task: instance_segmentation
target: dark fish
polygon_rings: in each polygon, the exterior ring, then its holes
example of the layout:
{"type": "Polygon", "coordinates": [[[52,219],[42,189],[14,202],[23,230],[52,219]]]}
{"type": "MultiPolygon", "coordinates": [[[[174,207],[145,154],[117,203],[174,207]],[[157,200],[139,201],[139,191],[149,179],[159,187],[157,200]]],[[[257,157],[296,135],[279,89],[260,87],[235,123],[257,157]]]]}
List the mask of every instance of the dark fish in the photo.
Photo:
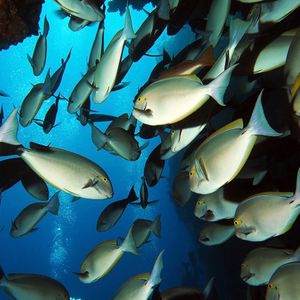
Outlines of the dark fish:
{"type": "Polygon", "coordinates": [[[43,128],[43,131],[47,134],[55,127],[59,125],[61,123],[55,124],[58,110],[58,104],[60,99],[61,101],[60,93],[59,95],[54,98],[56,98],[55,103],[51,106],[46,114],[44,119],[43,121],[39,120],[35,120],[35,123],[43,128]]]}
{"type": "Polygon", "coordinates": [[[110,204],[103,210],[98,219],[96,228],[98,229],[96,230],[101,232],[106,231],[113,227],[118,221],[121,217],[125,210],[128,204],[138,199],[134,190],[134,187],[132,187],[129,193],[127,198],[122,200],[117,201],[110,204]]]}
{"type": "Polygon", "coordinates": [[[1,90],[0,91],[0,96],[3,97],[10,97],[7,93],[1,90]]]}
{"type": "Polygon", "coordinates": [[[144,172],[144,176],[148,185],[151,187],[156,185],[160,179],[162,175],[162,173],[165,163],[165,161],[160,158],[160,145],[158,145],[151,153],[148,158],[145,165],[144,172]]]}
{"type": "Polygon", "coordinates": [[[1,105],[0,118],[0,127],[2,125],[4,117],[4,114],[3,105],[1,105]]]}
{"type": "Polygon", "coordinates": [[[53,95],[55,93],[59,86],[61,82],[63,75],[65,71],[66,66],[69,60],[71,55],[72,49],[69,52],[67,57],[66,60],[62,59],[62,63],[61,65],[54,73],[51,77],[51,94],[53,95]]]}

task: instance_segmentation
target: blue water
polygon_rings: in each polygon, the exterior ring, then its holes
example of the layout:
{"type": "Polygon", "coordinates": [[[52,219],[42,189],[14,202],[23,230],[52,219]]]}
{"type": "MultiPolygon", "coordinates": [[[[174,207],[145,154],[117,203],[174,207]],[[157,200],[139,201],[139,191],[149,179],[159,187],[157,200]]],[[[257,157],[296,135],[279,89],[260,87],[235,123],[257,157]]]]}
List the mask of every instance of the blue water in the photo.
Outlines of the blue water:
{"type": "MultiPolygon", "coordinates": [[[[19,128],[19,141],[26,146],[32,141],[42,144],[47,144],[75,152],[94,161],[106,170],[113,184],[115,193],[113,199],[101,201],[83,200],[71,204],[69,195],[60,192],[61,206],[58,218],[48,214],[39,225],[38,230],[16,240],[9,235],[11,222],[23,208],[36,201],[28,195],[20,183],[3,193],[0,211],[0,224],[6,227],[0,234],[0,263],[5,273],[32,273],[43,274],[58,279],[68,290],[71,297],[87,300],[111,299],[121,285],[132,276],[151,271],[154,261],[159,252],[164,249],[164,269],[162,273],[162,289],[182,285],[184,270],[183,263],[188,260],[188,252],[199,251],[195,237],[191,230],[179,215],[171,197],[172,182],[175,172],[167,161],[163,174],[166,178],[161,180],[155,187],[150,189],[150,199],[160,199],[158,203],[145,209],[129,206],[117,225],[106,233],[96,232],[96,221],[103,208],[113,201],[125,198],[133,184],[139,190],[145,162],[149,154],[159,142],[159,138],[154,139],[144,151],[138,161],[130,162],[101,150],[97,152],[91,141],[90,126],[82,127],[75,116],[67,113],[67,102],[60,101],[57,122],[63,122],[46,136],[38,125],[33,124],[26,128],[19,128]],[[138,218],[154,219],[160,213],[162,220],[162,239],[152,237],[150,242],[143,246],[138,257],[127,253],[110,273],[96,283],[90,284],[82,284],[73,273],[79,271],[80,265],[87,254],[95,245],[105,240],[125,236],[133,221],[138,218]]],[[[66,57],[72,47],[72,55],[66,69],[59,91],[68,97],[77,82],[86,71],[90,49],[97,29],[97,25],[88,27],[78,32],[73,32],[68,28],[67,19],[61,20],[54,14],[58,7],[53,0],[45,2],[40,20],[40,28],[43,28],[43,18],[46,14],[50,24],[48,39],[48,51],[46,67],[40,77],[35,77],[26,57],[27,53],[32,54],[37,37],[27,38],[23,43],[0,52],[1,70],[0,89],[10,94],[11,98],[0,100],[3,105],[6,117],[15,105],[19,107],[33,84],[43,82],[49,67],[52,73],[61,65],[61,59],[66,57]]],[[[152,69],[157,62],[156,58],[143,57],[139,62],[134,64],[125,79],[131,84],[123,90],[112,93],[104,103],[97,106],[93,104],[92,108],[102,113],[118,116],[123,113],[131,113],[134,98],[138,89],[147,80],[152,69]]],[[[150,53],[161,53],[164,46],[175,52],[194,38],[188,29],[184,28],[177,37],[168,38],[164,33],[152,49],[150,53]],[[186,42],[176,45],[175,39],[186,42]]],[[[116,31],[123,27],[124,17],[116,13],[108,13],[105,22],[105,40],[106,46],[116,31]]],[[[200,281],[192,284],[203,288],[209,276],[205,271],[204,261],[197,270],[200,281]]],[[[144,12],[131,10],[135,30],[147,16],[144,12]]],[[[55,99],[51,98],[44,103],[37,117],[42,119],[55,99]]],[[[0,300],[9,299],[7,295],[0,289],[0,300]]],[[[99,124],[100,129],[105,130],[107,124],[99,124]]],[[[150,5],[145,8],[150,11],[154,8],[150,5]]],[[[56,191],[50,186],[51,195],[56,191]]]]}

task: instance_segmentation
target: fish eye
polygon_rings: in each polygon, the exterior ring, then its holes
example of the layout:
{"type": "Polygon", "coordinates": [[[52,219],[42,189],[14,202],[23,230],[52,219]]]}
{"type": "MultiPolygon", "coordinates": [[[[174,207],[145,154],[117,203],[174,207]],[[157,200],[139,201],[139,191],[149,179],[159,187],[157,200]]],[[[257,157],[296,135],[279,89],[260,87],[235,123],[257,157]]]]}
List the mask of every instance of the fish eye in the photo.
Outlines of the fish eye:
{"type": "Polygon", "coordinates": [[[99,178],[104,182],[106,182],[104,183],[108,182],[108,178],[104,176],[100,176],[99,178]]]}
{"type": "Polygon", "coordinates": [[[142,103],[140,102],[144,102],[146,98],[141,96],[137,98],[137,102],[142,103]]]}
{"type": "Polygon", "coordinates": [[[171,130],[170,133],[172,136],[175,134],[175,130],[171,130]]]}
{"type": "Polygon", "coordinates": [[[239,219],[236,219],[234,222],[234,225],[239,225],[243,222],[239,219]]]}
{"type": "Polygon", "coordinates": [[[269,289],[276,289],[278,288],[274,285],[276,284],[269,283],[268,286],[269,289]]]}
{"type": "Polygon", "coordinates": [[[198,200],[197,203],[199,205],[203,204],[205,202],[202,200],[198,200]]]}
{"type": "Polygon", "coordinates": [[[189,173],[190,176],[194,176],[195,174],[195,168],[193,167],[189,173]]]}

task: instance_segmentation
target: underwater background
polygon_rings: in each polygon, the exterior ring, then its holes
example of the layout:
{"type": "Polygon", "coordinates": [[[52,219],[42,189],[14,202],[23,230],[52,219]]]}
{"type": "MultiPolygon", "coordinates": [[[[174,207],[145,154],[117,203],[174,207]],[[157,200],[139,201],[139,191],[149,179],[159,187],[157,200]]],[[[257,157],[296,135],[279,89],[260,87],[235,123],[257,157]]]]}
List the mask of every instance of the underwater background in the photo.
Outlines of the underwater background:
{"type": "MultiPolygon", "coordinates": [[[[247,298],[247,286],[240,278],[240,265],[246,254],[260,244],[241,241],[234,236],[224,244],[211,247],[206,247],[198,242],[199,230],[204,223],[193,215],[196,195],[183,207],[178,207],[172,196],[172,183],[178,171],[182,153],[165,162],[163,177],[156,186],[149,188],[149,200],[160,200],[144,209],[130,204],[117,224],[107,232],[96,232],[96,222],[101,212],[108,204],[126,197],[133,185],[138,195],[146,160],[151,152],[161,141],[158,136],[151,140],[137,161],[128,161],[102,150],[96,151],[91,139],[91,130],[89,126],[82,127],[75,116],[67,112],[68,102],[61,100],[59,107],[56,123],[61,123],[48,134],[44,134],[42,128],[33,123],[27,128],[20,127],[18,136],[22,144],[26,146],[32,141],[72,151],[90,159],[101,166],[108,174],[114,188],[114,195],[112,199],[96,201],[82,199],[72,203],[72,196],[60,191],[60,208],[58,216],[48,214],[38,226],[38,230],[15,240],[9,233],[12,221],[24,207],[35,201],[24,189],[20,182],[1,194],[0,225],[5,227],[0,233],[0,265],[6,273],[33,273],[47,275],[60,281],[67,289],[72,299],[92,300],[111,299],[126,280],[137,274],[150,272],[157,255],[164,249],[161,290],[177,286],[186,286],[204,289],[209,279],[214,278],[214,294],[212,299],[236,300],[251,299],[264,299],[264,288],[256,290],[251,298],[247,298]],[[152,220],[159,215],[161,216],[161,238],[152,235],[149,242],[139,249],[139,257],[126,252],[124,258],[103,278],[93,284],[85,284],[79,281],[74,272],[79,272],[81,262],[92,248],[100,242],[125,236],[134,220],[141,218],[152,220]]],[[[50,25],[46,66],[40,76],[34,76],[26,55],[32,53],[38,36],[27,37],[22,43],[0,52],[1,77],[0,88],[9,94],[10,98],[0,99],[6,118],[14,107],[19,107],[33,85],[44,81],[48,68],[52,74],[61,64],[61,59],[66,57],[71,48],[73,50],[58,91],[67,98],[78,81],[86,71],[89,54],[97,29],[97,23],[76,32],[71,31],[68,27],[68,20],[59,18],[56,13],[58,6],[54,1],[46,0],[42,8],[39,25],[41,29],[46,15],[50,25]]],[[[162,58],[143,56],[139,61],[133,64],[124,80],[131,83],[126,87],[111,93],[108,99],[100,105],[92,104],[92,109],[100,113],[118,116],[124,113],[131,113],[134,99],[140,87],[147,81],[152,70],[162,58]]],[[[172,57],[195,39],[195,34],[187,24],[175,36],[170,36],[164,31],[149,52],[153,54],[161,54],[165,48],[172,57]]],[[[105,47],[119,29],[123,28],[125,15],[107,10],[105,20],[105,47]]],[[[300,229],[297,220],[295,226],[283,239],[286,246],[297,247],[300,243],[300,237],[295,237],[295,232],[300,229]]],[[[130,7],[134,30],[137,30],[148,15],[142,10],[137,10],[130,7]]],[[[45,101],[36,117],[42,119],[55,100],[53,97],[45,101]]],[[[294,179],[285,178],[281,183],[285,190],[294,191],[294,179]]],[[[0,288],[0,300],[11,299],[0,288]]],[[[108,123],[97,123],[97,127],[104,131],[108,123]]],[[[154,5],[148,4],[143,7],[148,11],[153,11],[154,5]]],[[[49,185],[50,195],[54,194],[56,190],[49,185]]],[[[147,141],[136,137],[140,145],[147,141]]],[[[125,46],[124,58],[128,51],[125,46]]]]}

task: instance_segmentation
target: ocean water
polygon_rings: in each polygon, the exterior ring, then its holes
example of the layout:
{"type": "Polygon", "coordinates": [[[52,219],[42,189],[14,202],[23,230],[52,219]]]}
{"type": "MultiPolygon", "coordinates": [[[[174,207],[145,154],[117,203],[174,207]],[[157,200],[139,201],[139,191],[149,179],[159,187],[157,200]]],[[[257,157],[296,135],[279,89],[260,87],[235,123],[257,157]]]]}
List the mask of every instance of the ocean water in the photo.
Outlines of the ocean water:
{"type": "MultiPolygon", "coordinates": [[[[155,259],[161,250],[165,249],[163,257],[164,262],[161,289],[185,284],[195,287],[203,287],[212,275],[207,264],[207,250],[199,246],[196,239],[198,224],[191,226],[195,221],[193,216],[184,216],[184,212],[176,208],[171,196],[173,179],[176,174],[175,166],[178,159],[167,162],[163,173],[164,177],[154,188],[149,188],[150,200],[159,199],[159,202],[144,209],[129,205],[121,219],[111,230],[103,233],[96,232],[96,221],[102,210],[111,202],[125,198],[133,184],[138,194],[145,162],[154,147],[160,142],[159,138],[153,139],[137,161],[131,162],[102,150],[97,152],[91,140],[91,131],[89,126],[82,127],[75,116],[67,113],[67,103],[60,100],[57,121],[62,123],[46,135],[39,126],[33,124],[25,128],[20,127],[19,138],[23,145],[28,146],[30,141],[62,148],[79,154],[92,160],[101,166],[108,173],[114,188],[114,197],[108,200],[96,201],[83,199],[71,204],[71,196],[61,192],[59,197],[61,205],[58,217],[48,214],[38,226],[38,230],[23,237],[14,239],[9,234],[12,221],[24,207],[36,201],[28,195],[20,183],[3,193],[0,211],[0,225],[4,225],[4,230],[0,234],[0,264],[5,273],[35,273],[50,276],[60,281],[67,288],[72,298],[86,300],[111,299],[123,283],[131,277],[138,274],[151,271],[155,259]],[[101,241],[125,236],[133,221],[138,218],[154,219],[157,215],[161,215],[162,225],[162,238],[151,237],[151,241],[141,248],[139,257],[126,253],[123,258],[110,273],[96,283],[88,284],[81,283],[73,272],[78,272],[82,261],[90,250],[101,241]]],[[[41,75],[37,77],[33,75],[31,67],[26,57],[27,53],[31,55],[38,36],[29,37],[22,43],[0,52],[1,71],[0,89],[8,93],[11,97],[7,99],[1,99],[6,117],[14,107],[19,107],[33,84],[43,82],[48,68],[52,73],[61,65],[61,59],[66,57],[71,48],[72,54],[59,89],[62,95],[68,97],[77,82],[86,70],[90,49],[96,33],[97,25],[90,26],[78,32],[72,32],[67,25],[67,19],[59,19],[55,13],[58,8],[54,1],[45,1],[40,20],[40,28],[43,28],[44,15],[47,16],[50,26],[46,67],[41,75]]],[[[101,105],[93,104],[92,108],[98,112],[117,116],[123,113],[131,113],[134,96],[147,79],[158,58],[143,57],[139,62],[134,64],[125,79],[131,84],[122,90],[111,93],[108,99],[101,105]]],[[[164,33],[152,48],[150,53],[161,53],[164,46],[175,53],[195,37],[186,26],[176,37],[169,37],[164,33]]],[[[116,32],[123,27],[124,17],[116,13],[107,13],[105,24],[105,46],[116,32]]],[[[131,10],[135,31],[147,16],[144,11],[131,10]]],[[[55,99],[51,98],[44,103],[37,116],[42,119],[55,99]]],[[[5,300],[10,298],[0,289],[0,299],[5,300]]],[[[98,125],[100,129],[105,130],[107,123],[98,125]]],[[[56,190],[49,186],[51,196],[56,190]]],[[[144,7],[150,11],[154,8],[149,5],[144,7]]],[[[140,145],[145,141],[138,138],[140,145]]]]}

